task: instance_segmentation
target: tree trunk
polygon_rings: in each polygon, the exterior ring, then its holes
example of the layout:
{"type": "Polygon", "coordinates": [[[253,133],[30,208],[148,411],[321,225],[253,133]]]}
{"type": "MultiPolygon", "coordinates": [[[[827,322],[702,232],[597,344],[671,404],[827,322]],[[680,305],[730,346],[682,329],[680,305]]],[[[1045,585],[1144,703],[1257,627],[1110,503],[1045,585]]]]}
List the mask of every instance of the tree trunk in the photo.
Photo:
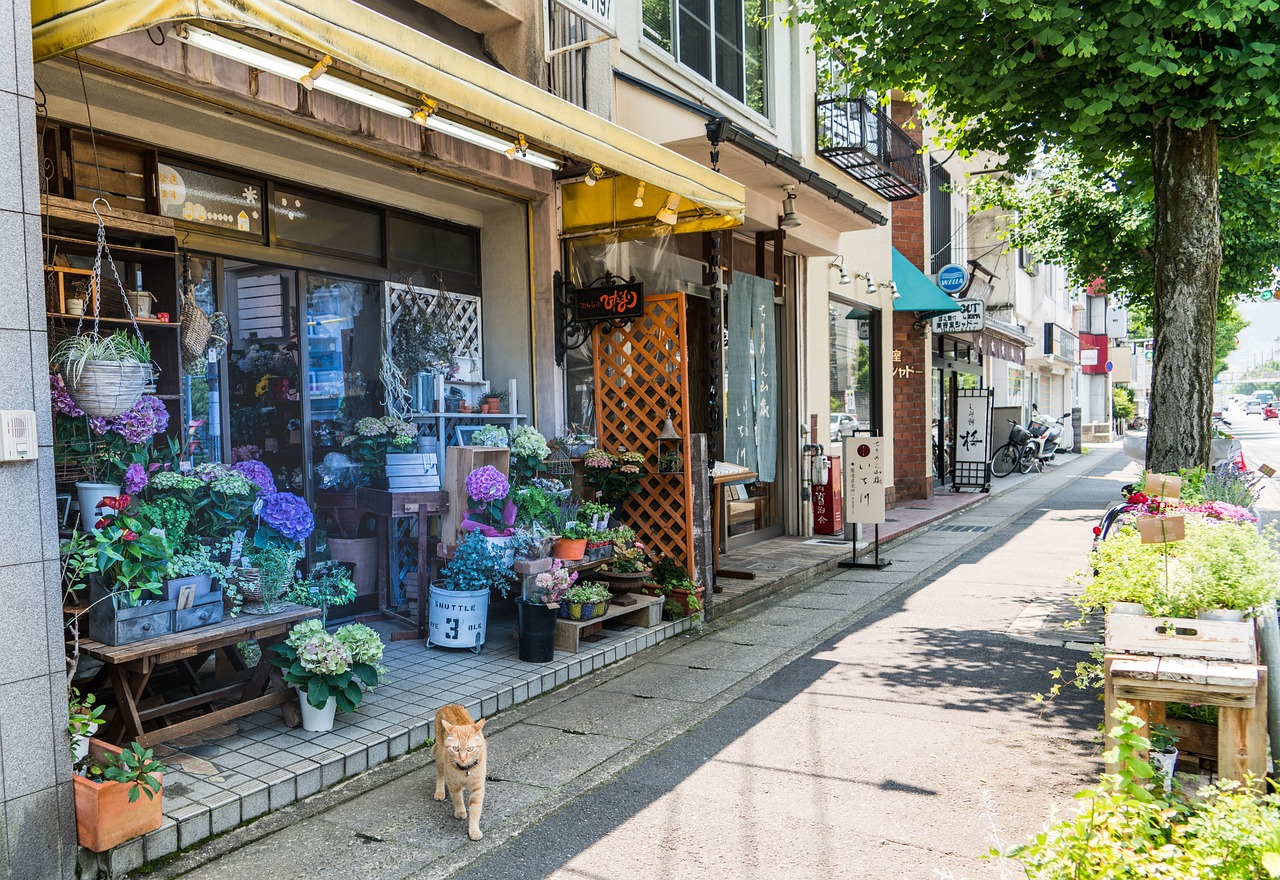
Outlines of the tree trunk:
{"type": "Polygon", "coordinates": [[[1154,351],[1146,467],[1159,473],[1197,466],[1207,467],[1210,461],[1214,351],[1221,253],[1217,134],[1216,126],[1208,125],[1195,131],[1179,128],[1166,118],[1155,125],[1152,140],[1155,201],[1154,351]]]}

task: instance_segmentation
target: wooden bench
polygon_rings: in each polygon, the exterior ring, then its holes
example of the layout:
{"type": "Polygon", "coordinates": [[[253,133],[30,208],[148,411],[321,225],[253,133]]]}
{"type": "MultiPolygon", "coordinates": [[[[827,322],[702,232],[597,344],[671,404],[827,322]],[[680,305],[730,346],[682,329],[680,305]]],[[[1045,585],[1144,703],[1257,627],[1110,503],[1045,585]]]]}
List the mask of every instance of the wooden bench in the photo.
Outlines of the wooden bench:
{"type": "MultiPolygon", "coordinates": [[[[1218,772],[1220,777],[1241,780],[1250,772],[1259,791],[1265,783],[1267,756],[1267,711],[1266,666],[1242,662],[1131,654],[1108,654],[1104,662],[1104,692],[1108,749],[1115,745],[1109,734],[1113,721],[1111,714],[1121,699],[1133,705],[1133,714],[1148,724],[1164,723],[1166,702],[1203,703],[1218,706],[1218,772]]],[[[1108,763],[1107,772],[1114,773],[1118,768],[1108,763]]]]}
{"type": "Polygon", "coordinates": [[[270,647],[284,640],[293,624],[320,615],[316,608],[293,606],[276,613],[263,615],[241,614],[216,624],[113,647],[93,641],[82,641],[80,650],[104,664],[90,688],[107,678],[116,696],[117,710],[100,737],[118,745],[133,740],[147,747],[266,709],[281,705],[285,725],[296,728],[302,721],[295,691],[283,681],[281,670],[269,663],[270,647]],[[167,701],[158,695],[147,695],[151,676],[164,665],[172,665],[193,695],[167,701]],[[198,668],[215,652],[224,652],[233,669],[244,670],[233,680],[215,680],[203,686],[197,675],[198,668]],[[246,670],[235,645],[246,640],[257,640],[263,656],[252,670],[246,670]],[[205,713],[197,717],[174,721],[170,717],[204,707],[205,713]],[[229,700],[231,705],[215,709],[212,704],[229,700]]]}
{"type": "Polygon", "coordinates": [[[599,631],[607,621],[638,626],[646,628],[656,626],[661,620],[663,600],[661,596],[652,596],[631,592],[630,597],[636,600],[633,605],[625,606],[612,604],[603,616],[586,621],[576,621],[565,619],[556,619],[555,649],[575,653],[579,650],[580,641],[584,635],[589,635],[599,631]]]}

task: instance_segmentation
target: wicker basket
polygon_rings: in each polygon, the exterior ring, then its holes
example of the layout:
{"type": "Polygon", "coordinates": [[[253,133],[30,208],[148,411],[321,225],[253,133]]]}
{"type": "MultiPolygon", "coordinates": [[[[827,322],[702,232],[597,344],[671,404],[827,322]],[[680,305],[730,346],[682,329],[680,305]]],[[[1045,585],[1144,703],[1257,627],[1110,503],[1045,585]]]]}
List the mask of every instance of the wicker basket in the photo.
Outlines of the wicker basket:
{"type": "Polygon", "coordinates": [[[91,360],[84,363],[77,377],[67,376],[66,380],[69,392],[78,407],[91,417],[112,418],[127,412],[135,406],[152,379],[151,365],[133,361],[101,361],[91,360]]]}

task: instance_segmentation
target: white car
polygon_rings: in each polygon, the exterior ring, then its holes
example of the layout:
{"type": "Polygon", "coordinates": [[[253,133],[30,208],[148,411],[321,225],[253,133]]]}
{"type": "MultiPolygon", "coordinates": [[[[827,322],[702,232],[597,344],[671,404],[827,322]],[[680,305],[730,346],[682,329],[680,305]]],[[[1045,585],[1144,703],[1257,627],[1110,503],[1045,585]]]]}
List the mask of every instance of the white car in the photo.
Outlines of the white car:
{"type": "Polygon", "coordinates": [[[859,425],[856,415],[852,414],[836,414],[830,416],[830,439],[832,444],[839,443],[844,437],[851,436],[858,429],[859,425]]]}
{"type": "Polygon", "coordinates": [[[1252,414],[1254,413],[1261,414],[1263,409],[1263,404],[1260,400],[1254,399],[1249,399],[1242,405],[1246,414],[1252,414]]]}

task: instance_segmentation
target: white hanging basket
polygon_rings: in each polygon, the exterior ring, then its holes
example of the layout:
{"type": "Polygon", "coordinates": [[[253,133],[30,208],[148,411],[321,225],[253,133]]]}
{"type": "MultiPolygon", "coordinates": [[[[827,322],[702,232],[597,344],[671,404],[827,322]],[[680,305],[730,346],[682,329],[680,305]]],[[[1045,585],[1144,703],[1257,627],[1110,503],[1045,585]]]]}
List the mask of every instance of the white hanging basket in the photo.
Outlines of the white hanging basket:
{"type": "Polygon", "coordinates": [[[91,417],[112,418],[127,412],[135,406],[144,393],[152,378],[152,365],[133,361],[106,361],[91,360],[84,362],[77,373],[68,369],[66,379],[68,391],[78,407],[91,417]]]}

